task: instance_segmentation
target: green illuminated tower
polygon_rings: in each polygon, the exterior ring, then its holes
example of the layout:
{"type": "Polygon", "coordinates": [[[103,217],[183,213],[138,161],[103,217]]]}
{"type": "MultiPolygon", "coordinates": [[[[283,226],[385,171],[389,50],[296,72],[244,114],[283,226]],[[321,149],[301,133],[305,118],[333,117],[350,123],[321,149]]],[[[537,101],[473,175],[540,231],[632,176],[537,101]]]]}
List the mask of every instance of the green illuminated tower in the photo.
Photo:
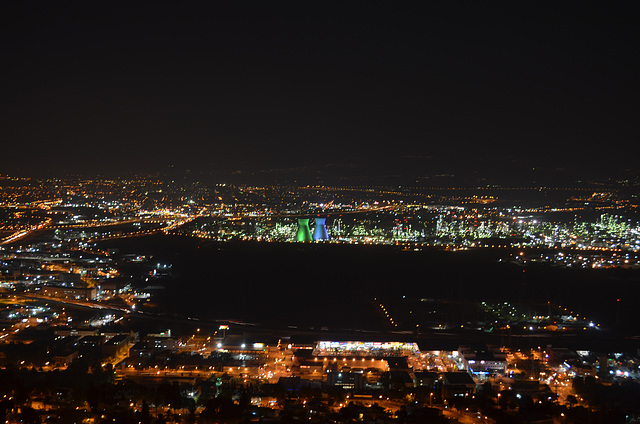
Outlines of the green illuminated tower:
{"type": "Polygon", "coordinates": [[[301,242],[308,242],[312,240],[309,225],[309,218],[298,218],[298,231],[296,237],[296,241],[301,242]]]}

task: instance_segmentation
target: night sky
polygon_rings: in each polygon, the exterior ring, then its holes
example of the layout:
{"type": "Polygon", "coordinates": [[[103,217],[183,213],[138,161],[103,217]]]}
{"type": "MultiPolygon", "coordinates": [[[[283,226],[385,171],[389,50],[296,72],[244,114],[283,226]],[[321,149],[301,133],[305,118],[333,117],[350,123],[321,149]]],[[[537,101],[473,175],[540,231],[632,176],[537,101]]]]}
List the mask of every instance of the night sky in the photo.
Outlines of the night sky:
{"type": "Polygon", "coordinates": [[[356,164],[374,173],[378,169],[410,163],[413,171],[515,168],[607,170],[638,168],[639,60],[637,26],[640,16],[636,2],[602,2],[595,7],[582,2],[365,2],[174,2],[40,1],[1,6],[1,85],[2,173],[37,174],[146,172],[167,170],[240,170],[356,164]]]}

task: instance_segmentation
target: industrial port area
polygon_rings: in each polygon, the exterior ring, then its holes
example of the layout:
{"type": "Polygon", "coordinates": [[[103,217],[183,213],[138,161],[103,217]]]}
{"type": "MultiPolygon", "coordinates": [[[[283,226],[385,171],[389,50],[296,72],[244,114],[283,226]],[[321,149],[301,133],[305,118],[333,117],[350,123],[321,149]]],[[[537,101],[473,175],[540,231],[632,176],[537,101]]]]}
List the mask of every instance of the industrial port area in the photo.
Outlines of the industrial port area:
{"type": "Polygon", "coordinates": [[[40,180],[6,177],[2,178],[0,268],[1,278],[0,391],[2,420],[9,422],[362,422],[561,423],[635,421],[640,380],[638,329],[633,310],[639,266],[640,227],[636,218],[638,203],[621,185],[597,192],[585,187],[568,189],[520,188],[514,201],[513,189],[495,188],[478,197],[458,188],[281,186],[257,187],[153,180],[40,180]],[[475,262],[461,275],[460,263],[475,262]],[[329,280],[322,269],[335,269],[329,280]],[[602,286],[602,277],[615,285],[602,286]]]}
{"type": "Polygon", "coordinates": [[[307,242],[361,244],[400,245],[413,247],[474,248],[508,248],[515,247],[557,250],[563,258],[546,255],[539,257],[556,265],[602,267],[637,267],[640,233],[637,215],[639,201],[628,180],[613,183],[604,191],[601,184],[560,188],[538,187],[391,187],[268,186],[262,187],[168,181],[149,179],[40,180],[5,176],[0,180],[2,216],[0,231],[0,244],[8,245],[46,233],[45,241],[55,245],[66,243],[89,247],[102,240],[162,233],[220,241],[307,242]],[[580,251],[581,255],[566,254],[561,250],[580,251]]]}

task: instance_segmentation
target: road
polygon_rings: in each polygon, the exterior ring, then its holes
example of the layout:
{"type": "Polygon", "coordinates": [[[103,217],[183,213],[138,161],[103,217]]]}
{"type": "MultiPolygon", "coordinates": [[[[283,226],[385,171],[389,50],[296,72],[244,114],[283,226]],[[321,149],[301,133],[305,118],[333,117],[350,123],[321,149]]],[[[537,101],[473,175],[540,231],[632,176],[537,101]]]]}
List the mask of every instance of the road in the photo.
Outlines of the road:
{"type": "Polygon", "coordinates": [[[466,424],[476,424],[480,423],[485,424],[493,424],[495,421],[478,413],[454,410],[446,408],[448,409],[442,409],[443,413],[443,416],[454,419],[461,423],[466,424]]]}
{"type": "Polygon", "coordinates": [[[50,225],[52,220],[51,218],[47,218],[45,221],[28,229],[18,231],[10,236],[0,241],[0,245],[9,244],[24,238],[35,232],[45,229],[50,225]]]}

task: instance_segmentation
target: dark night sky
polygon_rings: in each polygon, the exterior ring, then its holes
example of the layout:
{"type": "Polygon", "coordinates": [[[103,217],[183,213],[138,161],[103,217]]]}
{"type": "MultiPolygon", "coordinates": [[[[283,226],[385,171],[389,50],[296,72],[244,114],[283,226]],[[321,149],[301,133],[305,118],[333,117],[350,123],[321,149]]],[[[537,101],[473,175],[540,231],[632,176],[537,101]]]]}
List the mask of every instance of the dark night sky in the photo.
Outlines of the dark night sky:
{"type": "Polygon", "coordinates": [[[3,172],[37,173],[151,171],[175,165],[177,169],[239,169],[357,163],[374,170],[411,156],[414,166],[484,169],[503,166],[554,168],[638,168],[638,38],[635,30],[640,14],[632,2],[604,2],[592,7],[580,2],[430,2],[416,7],[398,2],[173,2],[41,1],[1,7],[2,85],[0,128],[3,172]]]}

